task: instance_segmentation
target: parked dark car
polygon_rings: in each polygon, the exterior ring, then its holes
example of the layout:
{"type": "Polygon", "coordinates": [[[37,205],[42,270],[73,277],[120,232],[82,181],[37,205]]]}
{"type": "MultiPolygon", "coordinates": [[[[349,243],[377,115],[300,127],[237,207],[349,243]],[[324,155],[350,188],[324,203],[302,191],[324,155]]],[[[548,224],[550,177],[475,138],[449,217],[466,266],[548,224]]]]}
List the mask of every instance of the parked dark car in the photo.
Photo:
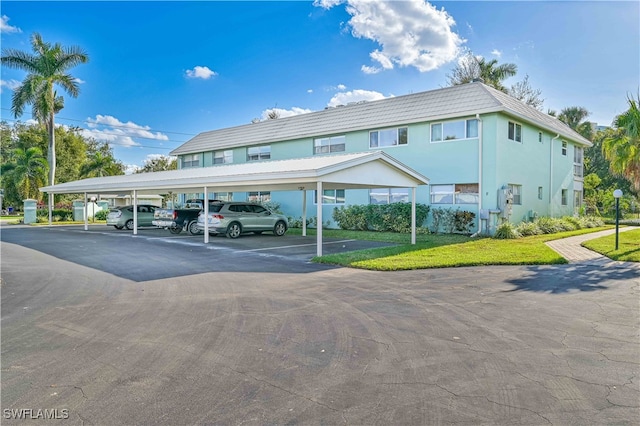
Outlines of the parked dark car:
{"type": "MultiPolygon", "coordinates": [[[[113,226],[117,229],[121,229],[125,228],[129,230],[133,230],[133,207],[131,204],[126,206],[114,207],[109,210],[106,221],[107,225],[113,226]]],[[[152,226],[152,222],[154,218],[154,213],[157,207],[153,205],[142,204],[137,206],[137,221],[138,226],[152,226]]]]}
{"type": "MultiPolygon", "coordinates": [[[[224,234],[229,238],[238,238],[241,234],[251,232],[258,234],[265,232],[272,232],[277,236],[283,236],[286,232],[288,228],[288,221],[286,217],[280,214],[272,212],[260,204],[248,202],[218,202],[211,205],[208,217],[208,230],[210,234],[224,234]]],[[[205,219],[204,214],[202,211],[198,217],[197,228],[204,233],[205,219]]]]}

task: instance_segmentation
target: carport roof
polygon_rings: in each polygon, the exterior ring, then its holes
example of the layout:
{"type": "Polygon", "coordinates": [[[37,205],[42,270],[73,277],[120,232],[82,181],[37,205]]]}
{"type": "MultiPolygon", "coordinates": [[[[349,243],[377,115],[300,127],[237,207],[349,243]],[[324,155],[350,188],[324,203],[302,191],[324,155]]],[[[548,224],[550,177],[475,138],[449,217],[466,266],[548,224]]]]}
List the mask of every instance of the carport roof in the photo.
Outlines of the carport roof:
{"type": "Polygon", "coordinates": [[[275,160],[184,169],[168,171],[84,179],[40,188],[41,191],[51,194],[86,193],[112,193],[121,194],[136,190],[141,194],[156,194],[170,191],[187,193],[201,192],[206,185],[208,191],[230,192],[235,191],[265,191],[315,189],[315,184],[321,180],[324,189],[342,189],[388,187],[413,187],[429,184],[428,178],[408,167],[382,151],[371,151],[358,153],[342,154],[283,160],[275,160]]]}

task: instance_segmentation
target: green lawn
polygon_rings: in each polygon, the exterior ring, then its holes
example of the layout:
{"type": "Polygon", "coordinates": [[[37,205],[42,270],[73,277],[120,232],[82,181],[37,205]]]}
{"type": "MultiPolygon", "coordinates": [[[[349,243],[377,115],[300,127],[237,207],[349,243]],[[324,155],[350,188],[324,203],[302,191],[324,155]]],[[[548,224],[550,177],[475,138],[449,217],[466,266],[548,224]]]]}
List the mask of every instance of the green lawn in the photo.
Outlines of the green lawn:
{"type": "Polygon", "coordinates": [[[583,246],[606,256],[614,260],[636,262],[640,262],[640,228],[635,230],[619,233],[619,239],[618,250],[615,250],[615,234],[587,241],[582,244],[583,246]]]}
{"type": "MultiPolygon", "coordinates": [[[[568,262],[544,243],[551,240],[598,231],[612,227],[604,227],[564,232],[560,233],[527,237],[514,240],[500,240],[489,238],[472,238],[456,235],[418,235],[416,246],[406,243],[396,246],[356,251],[313,258],[314,262],[334,264],[351,267],[374,270],[401,270],[484,265],[519,265],[560,264],[568,262]]],[[[349,238],[339,231],[329,230],[322,233],[328,237],[349,238]]],[[[366,233],[368,239],[374,239],[375,234],[385,233],[366,233]]],[[[380,240],[387,241],[393,238],[384,234],[380,240]]],[[[394,234],[401,235],[406,239],[411,238],[404,234],[394,234]]]]}

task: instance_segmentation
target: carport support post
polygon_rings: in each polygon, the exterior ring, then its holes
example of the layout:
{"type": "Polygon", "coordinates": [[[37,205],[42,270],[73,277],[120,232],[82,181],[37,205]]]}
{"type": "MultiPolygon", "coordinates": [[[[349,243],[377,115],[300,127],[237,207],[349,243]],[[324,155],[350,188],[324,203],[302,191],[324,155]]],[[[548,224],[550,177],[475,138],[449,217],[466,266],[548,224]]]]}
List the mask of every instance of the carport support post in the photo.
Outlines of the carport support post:
{"type": "Polygon", "coordinates": [[[302,222],[302,236],[307,236],[307,226],[306,222],[307,212],[307,192],[304,188],[302,191],[303,195],[302,222]]]}
{"type": "Polygon", "coordinates": [[[204,243],[207,244],[209,243],[208,220],[209,208],[208,194],[208,190],[207,186],[204,186],[204,201],[203,205],[204,223],[204,243]]]}
{"type": "Polygon", "coordinates": [[[138,225],[137,204],[137,190],[132,190],[133,196],[133,225],[134,223],[133,235],[137,235],[138,225]]]}
{"type": "Polygon", "coordinates": [[[84,192],[84,230],[87,231],[88,229],[88,209],[87,196],[87,192],[84,192]]]}
{"type": "Polygon", "coordinates": [[[317,226],[316,224],[317,230],[317,255],[318,257],[322,256],[322,240],[323,242],[322,235],[322,218],[323,202],[322,204],[323,196],[323,186],[322,181],[318,181],[317,184],[316,199],[317,197],[317,226]]]}
{"type": "Polygon", "coordinates": [[[54,198],[52,197],[54,197],[53,193],[49,193],[48,196],[48,214],[49,226],[53,225],[52,224],[52,212],[54,204],[53,202],[54,198]]]}
{"type": "Polygon", "coordinates": [[[416,244],[416,187],[412,188],[411,198],[412,202],[411,211],[411,244],[414,245],[416,244]]]}

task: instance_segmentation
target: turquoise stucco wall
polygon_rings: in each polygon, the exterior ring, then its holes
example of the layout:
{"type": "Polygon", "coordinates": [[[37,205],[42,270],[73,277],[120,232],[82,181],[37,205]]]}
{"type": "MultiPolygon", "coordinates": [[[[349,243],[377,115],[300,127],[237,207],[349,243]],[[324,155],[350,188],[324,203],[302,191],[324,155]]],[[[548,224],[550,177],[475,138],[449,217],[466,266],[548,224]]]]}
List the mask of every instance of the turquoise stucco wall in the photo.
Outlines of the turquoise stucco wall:
{"type": "MultiPolygon", "coordinates": [[[[554,139],[555,135],[542,131],[542,142],[538,135],[541,129],[500,113],[481,115],[483,155],[482,162],[482,209],[498,209],[498,190],[506,184],[522,185],[522,204],[514,206],[510,221],[517,223],[528,218],[531,210],[541,216],[557,216],[574,214],[574,181],[573,170],[574,146],[569,141],[566,156],[561,155],[562,139],[554,139]],[[522,143],[508,140],[508,126],[509,120],[522,125],[522,143]],[[561,206],[561,190],[567,188],[567,206],[561,206]],[[538,198],[538,187],[542,187],[542,199],[538,198]],[[553,174],[549,173],[553,160],[553,174]]],[[[478,182],[478,156],[479,138],[434,143],[430,142],[430,123],[408,124],[408,144],[380,149],[430,179],[431,184],[465,184],[478,182]]],[[[271,144],[271,160],[307,157],[314,155],[313,137],[271,144]]],[[[279,204],[282,211],[289,216],[299,218],[302,214],[302,196],[300,191],[271,192],[271,200],[279,204]]],[[[369,129],[345,134],[346,153],[369,151],[369,129]]],[[[346,190],[346,204],[369,204],[369,190],[346,190]]],[[[416,199],[418,203],[430,204],[430,190],[428,186],[418,187],[416,199]]],[[[438,204],[431,207],[458,208],[478,214],[480,206],[438,204]]],[[[317,215],[312,191],[307,191],[307,216],[311,217],[317,215]]],[[[245,163],[247,147],[234,148],[234,163],[245,163]]],[[[335,205],[324,205],[323,217],[325,221],[330,220],[335,205]]],[[[202,166],[212,166],[213,152],[203,153],[202,166]]],[[[234,200],[247,200],[247,193],[234,193],[234,200]]],[[[473,119],[474,115],[457,119],[473,119]]]]}

